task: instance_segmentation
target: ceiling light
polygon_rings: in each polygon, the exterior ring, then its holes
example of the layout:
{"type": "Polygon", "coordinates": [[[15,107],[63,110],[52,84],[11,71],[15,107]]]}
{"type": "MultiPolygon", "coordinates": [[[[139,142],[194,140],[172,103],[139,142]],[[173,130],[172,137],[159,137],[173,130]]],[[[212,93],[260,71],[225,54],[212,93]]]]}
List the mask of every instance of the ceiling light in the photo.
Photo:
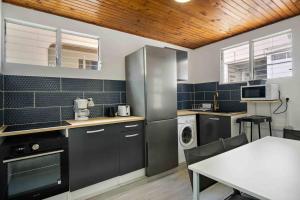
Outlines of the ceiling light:
{"type": "Polygon", "coordinates": [[[191,0],[175,0],[176,2],[181,3],[186,3],[190,1],[191,0]]]}

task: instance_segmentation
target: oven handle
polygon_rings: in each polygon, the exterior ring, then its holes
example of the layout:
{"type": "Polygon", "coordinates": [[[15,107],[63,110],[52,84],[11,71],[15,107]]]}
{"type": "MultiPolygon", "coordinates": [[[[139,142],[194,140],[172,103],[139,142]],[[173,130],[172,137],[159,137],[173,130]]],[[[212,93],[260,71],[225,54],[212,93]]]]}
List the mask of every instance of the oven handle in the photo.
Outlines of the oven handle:
{"type": "Polygon", "coordinates": [[[23,160],[33,158],[44,156],[49,155],[60,153],[64,152],[64,150],[56,150],[58,151],[53,151],[45,153],[38,154],[29,156],[27,156],[16,158],[5,160],[4,159],[3,163],[7,163],[23,160]]]}

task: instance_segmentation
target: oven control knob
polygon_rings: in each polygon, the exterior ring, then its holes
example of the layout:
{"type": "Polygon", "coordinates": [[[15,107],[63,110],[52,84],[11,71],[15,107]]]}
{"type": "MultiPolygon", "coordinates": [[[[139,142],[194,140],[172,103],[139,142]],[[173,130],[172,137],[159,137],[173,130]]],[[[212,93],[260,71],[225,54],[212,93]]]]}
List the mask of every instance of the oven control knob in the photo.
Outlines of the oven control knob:
{"type": "Polygon", "coordinates": [[[40,148],[39,144],[33,144],[32,146],[32,150],[35,151],[39,149],[40,148]]]}

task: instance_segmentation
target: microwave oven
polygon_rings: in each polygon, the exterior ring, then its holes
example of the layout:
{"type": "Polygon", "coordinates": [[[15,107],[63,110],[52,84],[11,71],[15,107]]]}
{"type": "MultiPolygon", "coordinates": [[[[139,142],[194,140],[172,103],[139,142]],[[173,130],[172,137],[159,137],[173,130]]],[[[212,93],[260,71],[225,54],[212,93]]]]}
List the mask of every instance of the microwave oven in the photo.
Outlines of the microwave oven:
{"type": "Polygon", "coordinates": [[[242,101],[261,100],[275,100],[279,99],[279,85],[277,84],[266,84],[262,85],[255,85],[241,86],[241,99],[242,101]]]}

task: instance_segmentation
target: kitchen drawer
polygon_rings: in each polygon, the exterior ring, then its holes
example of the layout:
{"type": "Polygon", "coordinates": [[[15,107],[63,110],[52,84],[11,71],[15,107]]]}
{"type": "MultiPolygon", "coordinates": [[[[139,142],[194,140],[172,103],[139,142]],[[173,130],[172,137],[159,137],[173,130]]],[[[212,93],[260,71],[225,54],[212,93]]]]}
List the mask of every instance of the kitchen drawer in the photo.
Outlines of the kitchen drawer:
{"type": "Polygon", "coordinates": [[[144,131],[142,130],[139,131],[135,130],[134,131],[128,132],[124,132],[120,133],[120,175],[121,175],[135,171],[141,169],[145,167],[145,146],[144,131]]]}
{"type": "Polygon", "coordinates": [[[144,127],[144,121],[135,121],[137,122],[133,122],[123,123],[119,124],[120,131],[123,132],[136,132],[143,131],[144,127]]]}
{"type": "Polygon", "coordinates": [[[72,191],[88,186],[95,184],[114,177],[118,176],[119,172],[119,132],[117,126],[113,125],[105,125],[103,126],[97,126],[73,129],[70,129],[69,136],[69,150],[70,172],[70,190],[72,191]]]}

